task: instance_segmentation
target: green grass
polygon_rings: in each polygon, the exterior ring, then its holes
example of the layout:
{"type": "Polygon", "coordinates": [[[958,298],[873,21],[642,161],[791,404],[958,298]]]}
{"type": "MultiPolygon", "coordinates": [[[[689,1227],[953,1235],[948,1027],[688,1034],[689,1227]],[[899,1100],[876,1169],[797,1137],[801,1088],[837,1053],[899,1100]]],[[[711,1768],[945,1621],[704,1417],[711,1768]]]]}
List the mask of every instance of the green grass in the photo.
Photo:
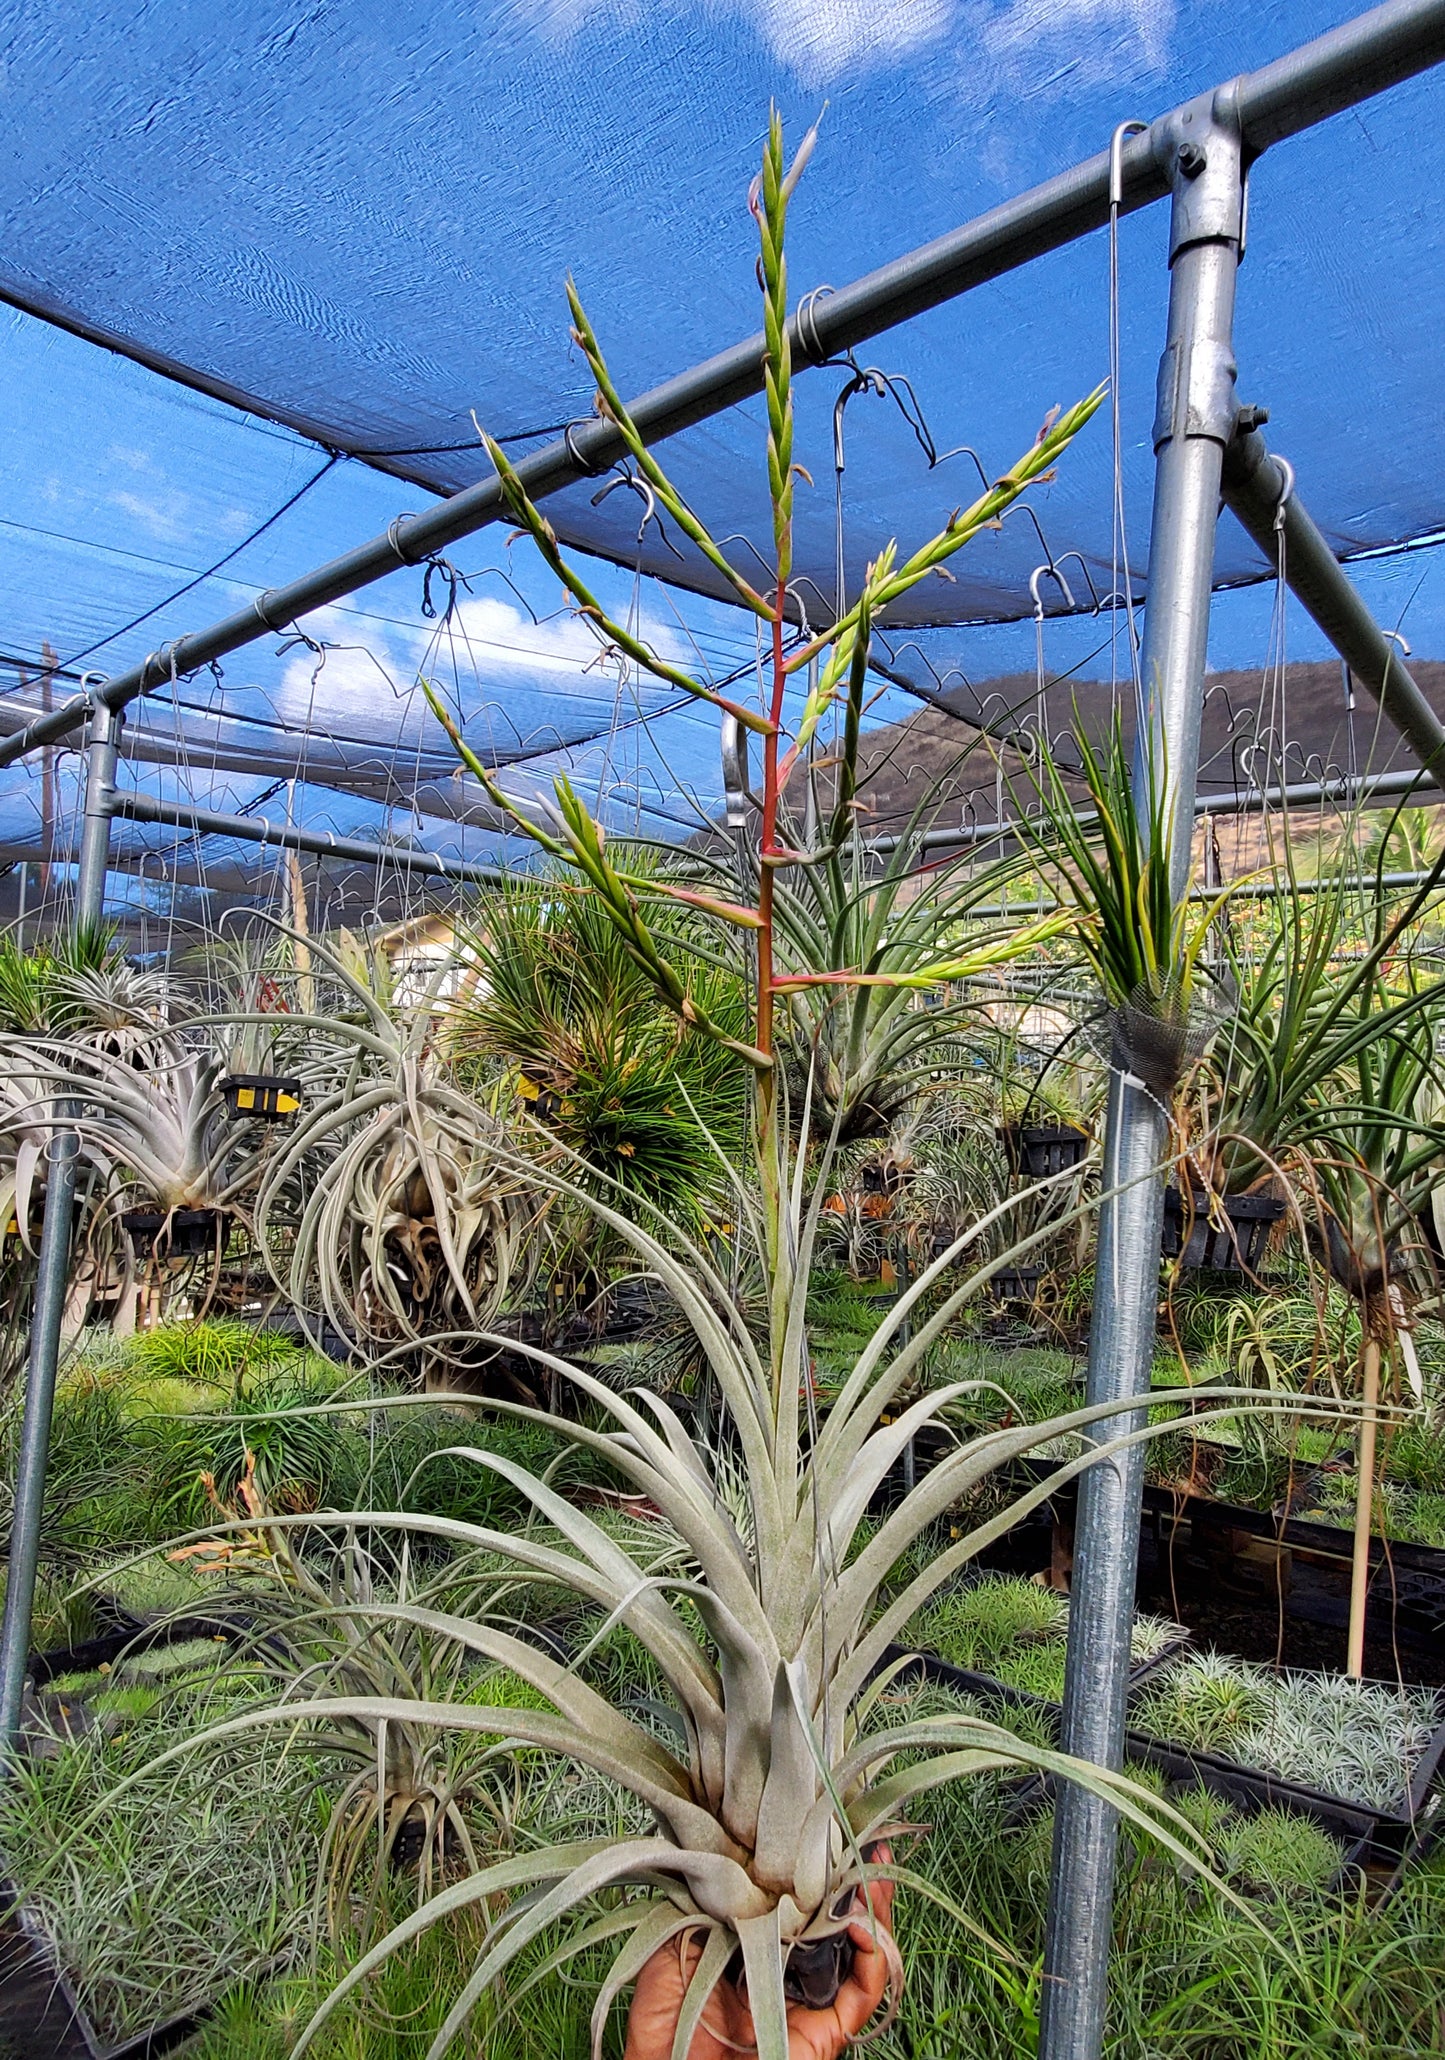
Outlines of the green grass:
{"type": "MultiPolygon", "coordinates": [[[[1018,1576],[988,1575],[939,1593],[911,1620],[900,1643],[936,1654],[954,1666],[989,1676],[1021,1691],[1055,1702],[1062,1698],[1069,1608],[1066,1598],[1018,1576]]],[[[1178,1631],[1178,1627],[1153,1617],[1139,1616],[1135,1621],[1132,1644],[1135,1661],[1153,1658],[1178,1631]]]]}

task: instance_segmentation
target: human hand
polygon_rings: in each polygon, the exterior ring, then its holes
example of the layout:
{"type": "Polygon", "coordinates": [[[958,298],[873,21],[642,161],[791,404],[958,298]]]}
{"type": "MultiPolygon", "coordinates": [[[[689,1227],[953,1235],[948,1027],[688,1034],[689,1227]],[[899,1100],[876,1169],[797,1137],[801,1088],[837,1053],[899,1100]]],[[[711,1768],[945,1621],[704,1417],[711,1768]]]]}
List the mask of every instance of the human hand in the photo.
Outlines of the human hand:
{"type": "MultiPolygon", "coordinates": [[[[839,2060],[851,2040],[865,2029],[887,1993],[891,1951],[891,1913],[895,1885],[890,1881],[872,1881],[855,1899],[857,1912],[847,1929],[854,1948],[853,1966],[830,2007],[815,2010],[794,2002],[788,2006],[789,2060],[839,2060]]],[[[703,1951],[696,1937],[685,1934],[654,1953],[639,1975],[628,2019],[625,2060],[669,2060],[685,1993],[703,1951]]],[[[724,1978],[716,1986],[694,2035],[688,2060],[729,2060],[757,2049],[745,1996],[734,1983],[724,1978]]],[[[889,1851],[880,1847],[878,1857],[886,1861],[889,1851]]]]}

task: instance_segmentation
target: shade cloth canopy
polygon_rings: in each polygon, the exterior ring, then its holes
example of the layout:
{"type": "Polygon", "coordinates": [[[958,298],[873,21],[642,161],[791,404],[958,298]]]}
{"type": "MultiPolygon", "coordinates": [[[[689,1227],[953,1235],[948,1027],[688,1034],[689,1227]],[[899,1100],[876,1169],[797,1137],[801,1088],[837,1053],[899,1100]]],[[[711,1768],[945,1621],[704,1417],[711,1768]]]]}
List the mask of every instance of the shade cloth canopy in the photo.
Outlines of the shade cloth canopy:
{"type": "MultiPolygon", "coordinates": [[[[1105,145],[1120,119],[1151,116],[1348,18],[1339,0],[1177,6],[1162,0],[504,0],[408,15],[370,0],[296,0],[228,10],[210,0],[3,5],[10,146],[0,166],[0,293],[18,308],[133,355],[148,373],[25,322],[4,343],[17,409],[0,433],[11,486],[0,542],[7,612],[0,634],[14,706],[35,705],[43,647],[67,669],[117,669],[417,505],[486,475],[472,414],[521,453],[589,410],[591,381],[567,331],[563,278],[573,271],[624,393],[639,390],[756,329],[755,230],[745,202],[771,97],[797,140],[827,102],[819,146],[791,216],[793,293],[842,283],[1105,145]]],[[[419,663],[448,670],[470,734],[499,764],[574,765],[657,834],[686,834],[718,794],[712,719],[598,666],[582,630],[494,532],[453,554],[472,580],[438,644],[443,582],[399,575],[306,627],[325,650],[270,645],[155,700],[140,763],[207,804],[242,805],[291,780],[290,806],[350,833],[386,828],[457,849],[456,820],[478,817],[414,691],[419,663]]],[[[1265,402],[1312,513],[1340,554],[1399,551],[1445,531],[1437,341],[1444,313],[1442,79],[1429,73],[1278,147],[1255,167],[1235,337],[1244,397],[1265,402]]],[[[916,542],[978,487],[1031,439],[1046,408],[1089,391],[1108,369],[1107,241],[1100,233],[889,333],[861,355],[897,383],[848,405],[841,496],[845,587],[889,537],[916,542]]],[[[1112,545],[1113,463],[1107,420],[1099,417],[1031,505],[909,596],[892,621],[896,671],[920,684],[1019,669],[1019,632],[978,627],[1031,617],[1030,576],[1052,559],[1082,612],[1125,577],[1112,545]]],[[[748,664],[752,626],[708,600],[671,601],[637,574],[708,592],[702,561],[628,491],[586,481],[547,503],[563,537],[619,566],[608,592],[664,638],[696,637],[716,677],[748,664]]],[[[1120,225],[1120,381],[1127,564],[1137,589],[1146,570],[1154,371],[1164,327],[1167,210],[1154,207],[1120,225]]],[[[671,441],[667,465],[746,568],[768,549],[761,403],[748,403],[671,441]]],[[[826,619],[838,584],[833,409],[849,371],[799,377],[798,591],[826,619]]],[[[27,844],[35,773],[0,775],[0,850],[27,844]]],[[[1267,575],[1256,547],[1226,518],[1215,565],[1221,584],[1267,575]]],[[[1445,652],[1445,609],[1426,552],[1411,635],[1445,652]]],[[[1049,652],[1059,671],[1102,639],[1092,617],[1049,652]]],[[[1237,612],[1236,665],[1263,625],[1259,609],[1237,612]]],[[[496,845],[481,822],[468,854],[496,845]]]]}

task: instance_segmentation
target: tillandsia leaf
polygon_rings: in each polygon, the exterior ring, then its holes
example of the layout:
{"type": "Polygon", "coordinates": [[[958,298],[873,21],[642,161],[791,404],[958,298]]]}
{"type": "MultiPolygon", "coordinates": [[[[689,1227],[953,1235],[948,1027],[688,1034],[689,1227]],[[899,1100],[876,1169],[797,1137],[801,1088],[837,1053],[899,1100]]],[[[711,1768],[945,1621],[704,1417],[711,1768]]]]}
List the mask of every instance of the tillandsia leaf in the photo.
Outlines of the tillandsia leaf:
{"type": "Polygon", "coordinates": [[[1184,1814],[1121,1773],[1052,1749],[1039,1747],[980,1719],[943,1715],[861,1738],[840,1766],[840,1778],[861,1779],[870,1766],[904,1751],[928,1750],[957,1741],[964,1747],[951,1770],[948,1755],[925,1760],[868,1787],[853,1813],[859,1841],[876,1836],[875,1825],[896,1819],[915,1795],[976,1768],[969,1765],[980,1751],[988,1752],[982,1734],[992,1731],[1000,1764],[1028,1764],[1071,1783],[1100,1798],[1192,1872],[1200,1876],[1274,1946],[1279,1943],[1251,1903],[1208,1866],[1209,1844],[1184,1814]]]}
{"type": "Polygon", "coordinates": [[[694,2039],[707,2005],[724,1975],[735,1947],[732,1933],[720,1926],[708,1928],[704,1946],[682,2001],[672,2047],[671,2060],[690,2060],[694,2039]]]}
{"type": "MultiPolygon", "coordinates": [[[[1046,424],[1035,442],[995,484],[970,507],[955,514],[941,533],[917,550],[870,593],[869,606],[874,618],[958,551],[983,529],[995,523],[1030,485],[1043,476],[1101,406],[1108,389],[1102,386],[1046,424]]],[[[860,603],[856,603],[836,624],[789,655],[786,668],[790,675],[855,631],[860,603]]]]}
{"type": "Polygon", "coordinates": [[[358,1608],[357,1615],[368,1624],[391,1623],[410,1626],[504,1666],[546,1696],[560,1716],[619,1755],[630,1755],[659,1781],[674,1784],[681,1795],[686,1789],[687,1770],[647,1733],[622,1716],[607,1699],[534,1644],[451,1613],[418,1605],[375,1601],[358,1608]]]}
{"type": "Polygon", "coordinates": [[[937,985],[964,981],[999,966],[1010,963],[1061,934],[1079,935],[1082,927],[1077,917],[1069,912],[1044,916],[1020,929],[992,933],[967,952],[928,965],[894,973],[860,972],[781,973],[775,980],[775,991],[785,994],[820,986],[893,988],[921,991],[937,985]]]}
{"type": "Polygon", "coordinates": [[[756,710],[735,702],[658,655],[647,644],[609,616],[577,571],[562,558],[553,529],[526,493],[525,487],[502,447],[482,431],[483,440],[497,472],[505,500],[515,517],[532,539],[542,557],[607,644],[614,646],[646,671],[694,698],[708,703],[729,714],[746,727],[764,736],[772,734],[772,724],[756,710]]]}
{"type": "MultiPolygon", "coordinates": [[[[999,1431],[975,1440],[930,1471],[884,1528],[893,1527],[874,1560],[868,1560],[879,1540],[875,1538],[839,1578],[834,1614],[835,1636],[868,1617],[868,1625],[839,1664],[836,1690],[844,1702],[858,1693],[895,1638],[902,1635],[915,1612],[972,1558],[1087,1469],[1177,1427],[1167,1419],[1091,1444],[1079,1455],[939,1554],[874,1616],[867,1616],[887,1570],[904,1550],[973,1483],[995,1469],[1020,1433],[999,1431]]],[[[1082,1412],[1096,1425],[1110,1412],[1114,1417],[1137,1418],[1148,1407],[1175,1400],[1188,1418],[1199,1401],[1228,1404],[1232,1415],[1275,1413],[1283,1400],[1248,1389],[1179,1390],[1177,1395],[1150,1393],[1131,1407],[1116,1401],[1026,1428],[1024,1450],[1069,1430],[1088,1428],[1076,1420],[1082,1412]]],[[[1334,1420],[1343,1404],[1334,1397],[1313,1412],[1334,1420]]],[[[1284,1398],[1295,1413],[1313,1413],[1297,1397],[1284,1398]]]]}
{"type": "Polygon", "coordinates": [[[598,1990],[590,2020],[590,2060],[602,2060],[603,2042],[611,2009],[624,1988],[633,1982],[654,1953],[701,1922],[697,1912],[678,1910],[672,1900],[653,1898],[634,1922],[628,1941],[612,1964],[598,1990]]]}
{"type": "Polygon", "coordinates": [[[783,1984],[783,1961],[779,1907],[775,1907],[765,1913],[738,1921],[735,1928],[743,1956],[749,2014],[751,2018],[757,2060],[789,2060],[789,2037],[786,2000],[783,1984]]]}
{"type": "MultiPolygon", "coordinates": [[[[561,1917],[603,1889],[658,1872],[678,1874],[692,1886],[706,1884],[717,1893],[716,1869],[708,1866],[706,1857],[667,1849],[661,1840],[621,1841],[611,1852],[583,1862],[554,1888],[512,1909],[498,1924],[475,1969],[428,2050],[426,2060],[442,2060],[484,1991],[528,1945],[561,1917]]],[[[740,1869],[726,1861],[732,1877],[722,1895],[726,1901],[729,1890],[748,1920],[759,1898],[740,1869]]]]}
{"type": "Polygon", "coordinates": [[[773,604],[761,596],[730,562],[647,447],[611,377],[606,360],[571,276],[567,279],[567,296],[573,324],[572,335],[587,359],[598,389],[599,413],[617,427],[638,468],[680,530],[726,580],[744,604],[765,620],[773,620],[773,604]]]}
{"type": "MultiPolygon", "coordinates": [[[[771,1072],[771,1056],[724,1031],[693,999],[682,979],[661,953],[642,915],[635,894],[606,858],[601,830],[565,776],[559,775],[553,785],[565,842],[535,824],[506,793],[468,745],[431,682],[421,680],[425,696],[465,766],[480,780],[489,796],[520,829],[552,857],[580,872],[598,894],[599,903],[637,964],[651,977],[659,996],[690,1027],[743,1058],[757,1070],[771,1072]]],[[[719,907],[717,913],[728,913],[728,919],[756,925],[757,917],[744,909],[728,912],[719,907]]],[[[649,883],[649,891],[658,891],[656,883],[649,883]]]]}

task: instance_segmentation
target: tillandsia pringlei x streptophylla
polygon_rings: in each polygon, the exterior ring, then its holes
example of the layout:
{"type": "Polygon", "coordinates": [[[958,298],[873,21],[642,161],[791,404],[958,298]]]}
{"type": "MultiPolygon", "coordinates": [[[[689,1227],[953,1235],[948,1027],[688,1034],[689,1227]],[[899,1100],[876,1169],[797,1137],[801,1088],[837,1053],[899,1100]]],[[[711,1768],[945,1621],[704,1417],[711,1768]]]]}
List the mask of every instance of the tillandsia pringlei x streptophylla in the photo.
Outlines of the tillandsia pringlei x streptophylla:
{"type": "MultiPolygon", "coordinates": [[[[915,1800],[935,1784],[1023,1764],[1084,1782],[1186,1859],[1199,1850],[1183,1820],[1112,1772],[1067,1759],[971,1714],[888,1723],[889,1646],[927,1600],[1086,1458],[946,1544],[884,1601],[883,1587],[911,1544],[995,1470],[1115,1405],[961,1440],[876,1528],[864,1521],[872,1498],[913,1437],[979,1383],[959,1380],[902,1404],[930,1348],[981,1281],[1058,1225],[995,1251],[1008,1202],[956,1238],[885,1317],[821,1415],[812,1382],[805,1306],[832,1145],[794,1151],[773,1032],[777,998],[815,979],[929,987],[1013,959],[1074,916],[993,933],[901,972],[808,975],[775,956],[775,880],[807,855],[789,842],[786,784],[824,716],[841,700],[845,741],[832,838],[857,835],[848,805],[873,620],[998,516],[1059,457],[1099,404],[1098,393],[1057,417],[995,486],[913,553],[880,552],[853,607],[822,636],[796,641],[788,628],[795,467],[783,240],[786,212],[813,137],[786,170],[780,121],[772,118],[753,204],[760,235],[775,575],[764,593],[735,569],[646,447],[617,392],[575,290],[572,319],[608,416],[663,513],[765,625],[772,658],[766,707],[730,711],[765,741],[756,903],[693,897],[717,922],[752,932],[757,976],[751,1035],[712,1022],[648,926],[645,903],[674,889],[615,867],[598,826],[565,780],[544,823],[524,812],[466,745],[438,693],[431,704],[498,808],[582,881],[666,1002],[698,1036],[716,1036],[753,1068],[755,1168],[718,1164],[733,1193],[733,1254],[720,1256],[652,1206],[574,1166],[513,1155],[518,1176],[587,1208],[667,1292],[693,1333],[724,1423],[712,1441],[654,1393],[619,1393],[538,1345],[519,1348],[571,1386],[593,1417],[557,1427],[655,1506],[686,1558],[662,1570],[623,1546],[604,1521],[514,1461],[479,1447],[461,1449],[524,1493],[539,1522],[515,1534],[424,1515],[277,1518],[278,1525],[366,1522],[494,1554],[517,1577],[549,1584],[600,1613],[604,1630],[569,1660],[509,1618],[395,1600],[374,1604],[375,1621],[416,1624],[528,1684],[515,1708],[352,1695],[289,1703],[207,1735],[260,1724],[421,1723],[546,1749],[601,1775],[647,1807],[652,1827],[639,1835],[571,1841],[481,1866],[445,1886],[359,1959],[297,2042],[297,2055],[377,1964],[427,1925],[464,1906],[493,1912],[483,1949],[429,2051],[440,2060],[498,1976],[566,1919],[571,1926],[520,1988],[584,1950],[610,1941],[617,1955],[595,2001],[597,2050],[613,2003],[665,1947],[692,1968],[660,2051],[685,2060],[705,2011],[721,2003],[762,2060],[787,2060],[790,1992],[820,2001],[864,1886],[885,1878],[937,1896],[900,1854],[915,1800]],[[628,1638],[657,1692],[613,1701],[585,1678],[586,1654],[611,1633],[628,1638]],[[791,738],[783,733],[788,681],[813,679],[791,738]],[[950,1293],[944,1289],[970,1251],[995,1255],[950,1293]]],[[[489,446],[514,515],[605,643],[697,699],[720,699],[605,615],[495,442],[489,446]]],[[[898,1957],[882,1925],[877,1938],[901,1981],[898,1957]]]]}

